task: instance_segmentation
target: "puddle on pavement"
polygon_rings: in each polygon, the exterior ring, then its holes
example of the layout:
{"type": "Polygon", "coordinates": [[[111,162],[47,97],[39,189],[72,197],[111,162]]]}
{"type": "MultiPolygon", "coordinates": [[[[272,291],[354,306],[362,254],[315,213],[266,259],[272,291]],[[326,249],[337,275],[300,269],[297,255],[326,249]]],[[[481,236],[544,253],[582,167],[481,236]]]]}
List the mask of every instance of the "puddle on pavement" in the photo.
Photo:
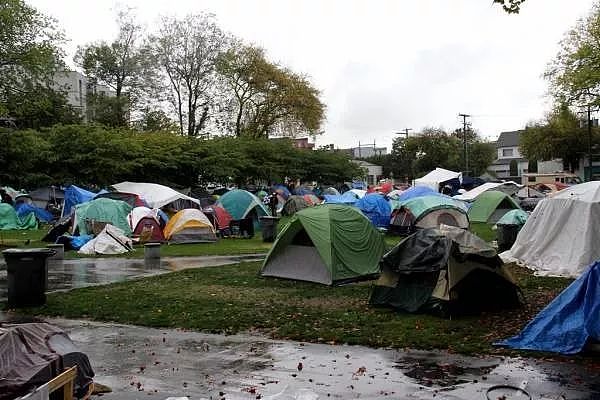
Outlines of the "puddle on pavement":
{"type": "Polygon", "coordinates": [[[480,380],[492,371],[498,364],[476,367],[467,367],[451,363],[444,363],[427,360],[423,360],[411,358],[406,358],[396,362],[395,368],[401,369],[406,376],[411,378],[420,384],[429,387],[445,387],[468,383],[480,380]]]}
{"type": "MultiPolygon", "coordinates": [[[[49,260],[48,265],[48,291],[65,290],[102,284],[106,284],[192,268],[200,268],[212,266],[221,266],[234,264],[246,261],[256,261],[264,259],[264,255],[240,255],[236,256],[213,256],[191,257],[170,257],[159,259],[145,259],[107,258],[58,260],[49,260]]],[[[7,299],[7,273],[5,263],[0,267],[0,301],[7,299]]]]}

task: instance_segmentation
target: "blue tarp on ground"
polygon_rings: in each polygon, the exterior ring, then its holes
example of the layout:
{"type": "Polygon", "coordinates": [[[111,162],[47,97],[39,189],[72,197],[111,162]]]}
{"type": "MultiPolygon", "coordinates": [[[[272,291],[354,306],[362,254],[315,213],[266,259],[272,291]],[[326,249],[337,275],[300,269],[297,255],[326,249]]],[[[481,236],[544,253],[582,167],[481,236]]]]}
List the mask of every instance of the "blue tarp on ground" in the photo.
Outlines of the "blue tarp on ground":
{"type": "Polygon", "coordinates": [[[587,269],[588,270],[562,292],[531,321],[518,335],[498,343],[496,345],[519,349],[555,352],[565,354],[573,354],[581,352],[588,340],[600,341],[600,261],[597,261],[587,269]]]}
{"type": "Polygon", "coordinates": [[[72,210],[75,205],[87,202],[93,199],[96,194],[94,193],[78,187],[74,185],[70,185],[65,189],[64,196],[64,204],[63,209],[62,216],[69,216],[72,210]]]}
{"type": "Polygon", "coordinates": [[[357,196],[352,192],[348,191],[341,195],[324,195],[325,203],[330,204],[341,204],[354,205],[358,200],[357,196]]]}
{"type": "Polygon", "coordinates": [[[402,202],[418,197],[430,195],[440,195],[439,193],[430,188],[426,186],[414,186],[409,188],[399,195],[397,199],[398,201],[402,202]]]}
{"type": "Polygon", "coordinates": [[[367,194],[356,202],[355,206],[359,208],[371,221],[375,227],[387,228],[389,226],[391,214],[391,207],[389,203],[383,195],[376,193],[367,194]]]}
{"type": "Polygon", "coordinates": [[[45,209],[38,207],[33,206],[32,204],[21,203],[15,207],[16,212],[19,218],[23,218],[29,214],[33,213],[39,221],[48,222],[53,221],[53,215],[45,209]]]}

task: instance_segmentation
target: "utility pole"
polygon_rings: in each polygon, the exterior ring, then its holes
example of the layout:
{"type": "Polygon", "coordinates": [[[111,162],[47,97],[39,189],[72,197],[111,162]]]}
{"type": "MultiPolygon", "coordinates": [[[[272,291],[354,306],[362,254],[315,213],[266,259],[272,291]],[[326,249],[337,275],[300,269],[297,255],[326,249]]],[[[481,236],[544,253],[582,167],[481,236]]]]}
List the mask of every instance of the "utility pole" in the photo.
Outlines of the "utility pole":
{"type": "Polygon", "coordinates": [[[412,129],[412,128],[406,128],[402,131],[404,132],[395,132],[395,134],[401,135],[405,135],[405,139],[408,139],[409,134],[409,131],[413,130],[412,129]]]}
{"type": "Polygon", "coordinates": [[[467,144],[467,128],[468,124],[466,119],[471,117],[471,115],[460,113],[458,115],[463,118],[463,154],[465,165],[465,175],[468,175],[469,167],[468,159],[467,144]]]}
{"type": "Polygon", "coordinates": [[[592,181],[592,130],[591,109],[591,105],[588,104],[587,109],[587,115],[588,137],[588,168],[589,170],[588,181],[592,181]]]}

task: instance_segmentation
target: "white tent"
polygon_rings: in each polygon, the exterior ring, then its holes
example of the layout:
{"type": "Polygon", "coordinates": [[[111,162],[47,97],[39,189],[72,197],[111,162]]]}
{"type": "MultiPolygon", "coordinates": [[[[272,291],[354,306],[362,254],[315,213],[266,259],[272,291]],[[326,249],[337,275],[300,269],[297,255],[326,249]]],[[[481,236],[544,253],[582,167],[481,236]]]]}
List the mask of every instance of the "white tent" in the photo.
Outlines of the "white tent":
{"type": "Polygon", "coordinates": [[[457,178],[462,181],[462,172],[455,172],[438,167],[424,176],[420,178],[414,180],[414,186],[424,186],[429,187],[437,192],[441,183],[457,178]]]}
{"type": "Polygon", "coordinates": [[[146,202],[150,208],[159,208],[178,200],[188,200],[199,205],[201,204],[199,200],[178,192],[171,188],[162,185],[150,183],[126,182],[122,182],[111,186],[117,190],[123,192],[136,194],[146,201],[146,202]]]}
{"type": "Polygon", "coordinates": [[[501,255],[505,261],[515,260],[534,270],[540,275],[562,276],[575,278],[582,274],[587,266],[600,258],[600,182],[588,182],[571,187],[558,193],[553,197],[542,200],[537,206],[519,233],[513,247],[501,255]]]}
{"type": "Polygon", "coordinates": [[[498,183],[494,182],[487,182],[471,190],[459,195],[453,196],[456,199],[466,201],[473,201],[481,194],[489,190],[494,190],[503,192],[510,196],[516,193],[522,186],[512,181],[498,183]]]}
{"type": "Polygon", "coordinates": [[[133,250],[132,245],[132,240],[126,236],[122,230],[108,223],[96,237],[85,244],[84,244],[77,253],[90,255],[99,254],[122,254],[133,250]]]}
{"type": "Polygon", "coordinates": [[[158,223],[159,219],[158,214],[158,209],[151,209],[146,207],[140,206],[141,207],[136,207],[129,213],[127,218],[131,229],[134,230],[141,219],[146,217],[150,217],[154,218],[158,223]]]}

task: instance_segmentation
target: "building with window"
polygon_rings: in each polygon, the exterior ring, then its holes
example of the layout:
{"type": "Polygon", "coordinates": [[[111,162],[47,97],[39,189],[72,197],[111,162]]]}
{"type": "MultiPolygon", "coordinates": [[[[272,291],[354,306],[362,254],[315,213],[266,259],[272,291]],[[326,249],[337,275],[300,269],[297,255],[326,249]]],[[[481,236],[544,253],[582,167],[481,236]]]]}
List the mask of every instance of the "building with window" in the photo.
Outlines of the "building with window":
{"type": "Polygon", "coordinates": [[[491,172],[499,179],[516,179],[520,180],[521,175],[528,172],[529,163],[527,159],[522,156],[519,149],[520,137],[523,130],[518,131],[504,132],[500,134],[496,143],[497,155],[496,159],[488,169],[491,172]],[[510,167],[512,162],[513,166],[516,162],[516,175],[511,175],[510,167]]]}
{"type": "Polygon", "coordinates": [[[377,165],[361,160],[352,159],[354,160],[350,160],[355,163],[362,168],[364,172],[364,176],[360,177],[367,182],[368,185],[373,185],[377,184],[383,175],[383,171],[382,166],[377,165]]]}

